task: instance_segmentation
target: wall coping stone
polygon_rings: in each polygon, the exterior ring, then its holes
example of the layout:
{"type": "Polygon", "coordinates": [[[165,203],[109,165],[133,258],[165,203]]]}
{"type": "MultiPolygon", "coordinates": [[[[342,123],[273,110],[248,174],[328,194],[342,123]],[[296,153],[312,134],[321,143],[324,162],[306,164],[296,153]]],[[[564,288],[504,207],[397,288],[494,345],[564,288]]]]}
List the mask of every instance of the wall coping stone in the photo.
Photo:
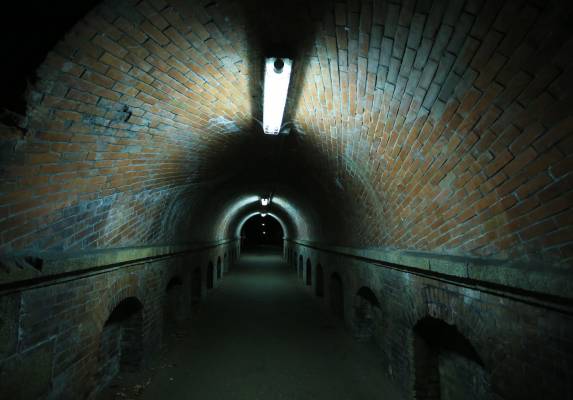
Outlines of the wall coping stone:
{"type": "Polygon", "coordinates": [[[72,252],[50,252],[24,253],[5,255],[0,255],[0,293],[18,287],[30,285],[71,275],[81,274],[96,270],[100,271],[110,268],[142,263],[153,260],[202,251],[212,248],[229,244],[237,241],[239,239],[225,239],[212,242],[168,245],[139,246],[109,249],[103,249],[72,252]]]}
{"type": "Polygon", "coordinates": [[[380,248],[360,248],[332,245],[305,240],[288,240],[286,241],[321,251],[333,253],[342,256],[362,259],[366,262],[389,268],[402,270],[406,272],[420,274],[435,278],[450,279],[464,282],[468,285],[477,287],[482,286],[504,290],[511,289],[531,295],[550,296],[557,297],[553,300],[560,302],[571,302],[573,298],[573,271],[568,269],[553,267],[536,262],[525,263],[521,262],[513,262],[509,260],[447,255],[414,251],[395,250],[380,248]]]}

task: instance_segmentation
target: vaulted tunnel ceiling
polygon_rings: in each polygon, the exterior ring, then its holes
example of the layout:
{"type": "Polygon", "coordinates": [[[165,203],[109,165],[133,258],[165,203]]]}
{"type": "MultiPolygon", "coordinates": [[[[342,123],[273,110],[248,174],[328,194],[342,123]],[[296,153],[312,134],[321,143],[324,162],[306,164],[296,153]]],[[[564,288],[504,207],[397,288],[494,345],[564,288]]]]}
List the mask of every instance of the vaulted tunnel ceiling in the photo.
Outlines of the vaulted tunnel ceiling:
{"type": "MultiPolygon", "coordinates": [[[[87,249],[222,238],[234,231],[222,222],[230,209],[247,196],[273,193],[294,208],[272,206],[295,226],[296,238],[350,246],[368,246],[472,256],[534,258],[557,264],[570,264],[573,256],[571,217],[572,191],[572,52],[571,10],[556,2],[475,0],[306,2],[226,1],[120,1],[103,1],[78,22],[47,55],[26,98],[28,107],[17,128],[2,127],[2,191],[0,195],[1,241],[3,251],[87,249]],[[289,136],[265,137],[261,130],[263,58],[267,55],[290,55],[295,61],[285,118],[292,128],[289,136]]],[[[234,224],[254,209],[251,203],[231,218],[234,224]]]]}

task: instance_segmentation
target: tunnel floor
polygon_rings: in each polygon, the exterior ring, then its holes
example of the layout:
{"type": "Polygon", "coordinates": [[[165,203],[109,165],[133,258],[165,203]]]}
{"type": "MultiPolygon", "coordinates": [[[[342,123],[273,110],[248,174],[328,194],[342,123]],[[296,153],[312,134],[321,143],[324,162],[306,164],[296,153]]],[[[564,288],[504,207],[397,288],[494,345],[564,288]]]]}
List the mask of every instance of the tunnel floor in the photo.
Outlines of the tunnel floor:
{"type": "Polygon", "coordinates": [[[400,399],[398,392],[384,374],[377,349],[372,345],[356,342],[342,325],[297,277],[295,271],[284,262],[279,254],[267,253],[245,253],[216,289],[211,290],[195,316],[171,335],[172,342],[156,367],[153,376],[143,385],[136,385],[140,391],[138,398],[147,399],[298,399],[352,399],[400,399]]]}

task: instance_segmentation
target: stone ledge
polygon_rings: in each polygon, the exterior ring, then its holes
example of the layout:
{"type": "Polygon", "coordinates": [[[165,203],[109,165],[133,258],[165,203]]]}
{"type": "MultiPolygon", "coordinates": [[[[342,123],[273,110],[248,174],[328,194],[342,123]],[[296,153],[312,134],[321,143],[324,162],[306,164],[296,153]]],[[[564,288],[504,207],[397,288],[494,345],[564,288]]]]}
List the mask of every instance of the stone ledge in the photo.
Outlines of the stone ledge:
{"type": "Polygon", "coordinates": [[[573,299],[573,271],[562,268],[541,265],[534,263],[512,262],[508,260],[465,257],[410,251],[405,251],[382,249],[370,249],[328,245],[320,243],[302,240],[286,240],[289,242],[323,251],[334,253],[347,257],[360,258],[367,262],[396,269],[401,269],[407,272],[414,272],[431,276],[438,276],[465,281],[469,284],[477,286],[500,286],[517,290],[533,292],[543,295],[555,296],[567,300],[573,299]]]}
{"type": "Polygon", "coordinates": [[[228,239],[213,242],[171,245],[142,246],[66,253],[58,252],[42,252],[31,254],[0,255],[0,291],[3,286],[25,281],[44,280],[72,273],[79,273],[95,269],[102,269],[140,263],[155,259],[175,256],[181,254],[197,252],[232,243],[239,239],[228,239]]]}

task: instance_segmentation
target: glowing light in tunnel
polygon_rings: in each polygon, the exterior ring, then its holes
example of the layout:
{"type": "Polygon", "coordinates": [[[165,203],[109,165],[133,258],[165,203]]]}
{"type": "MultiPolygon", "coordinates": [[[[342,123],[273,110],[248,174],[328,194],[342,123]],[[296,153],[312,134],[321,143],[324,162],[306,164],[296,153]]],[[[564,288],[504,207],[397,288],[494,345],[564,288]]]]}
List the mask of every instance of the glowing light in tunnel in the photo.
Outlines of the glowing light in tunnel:
{"type": "Polygon", "coordinates": [[[292,65],[292,60],[284,58],[273,58],[266,58],[265,69],[264,96],[263,125],[264,133],[276,135],[280,132],[286,101],[292,65]]]}
{"type": "Polygon", "coordinates": [[[261,198],[261,205],[264,206],[268,206],[270,201],[270,199],[268,198],[261,198]]]}
{"type": "Polygon", "coordinates": [[[260,213],[261,217],[266,217],[267,213],[260,213]]]}

